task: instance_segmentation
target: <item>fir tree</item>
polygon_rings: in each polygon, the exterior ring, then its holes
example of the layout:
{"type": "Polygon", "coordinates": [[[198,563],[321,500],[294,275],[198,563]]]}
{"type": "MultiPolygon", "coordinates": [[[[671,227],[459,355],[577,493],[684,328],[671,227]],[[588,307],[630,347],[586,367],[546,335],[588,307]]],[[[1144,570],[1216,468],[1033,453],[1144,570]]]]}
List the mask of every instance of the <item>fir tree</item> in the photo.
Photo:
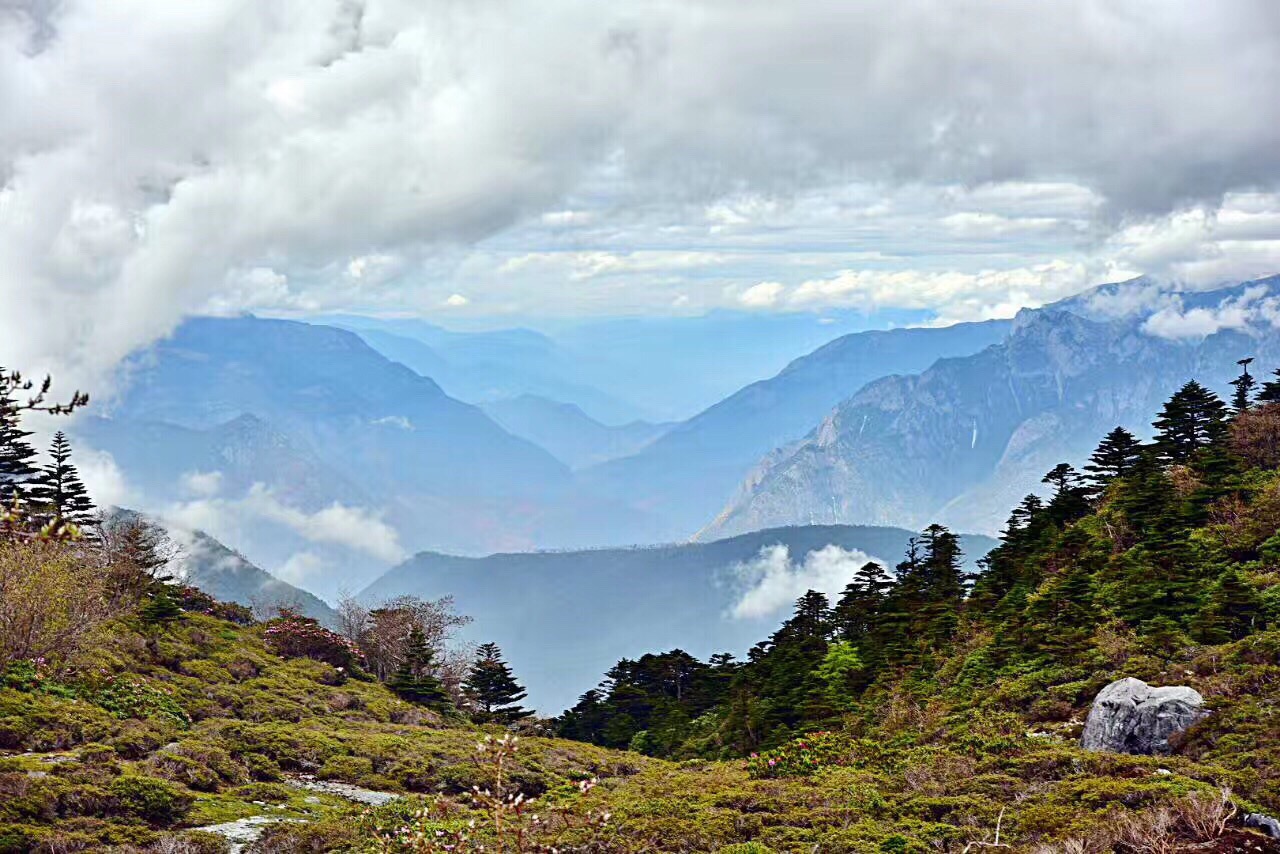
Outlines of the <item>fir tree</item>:
{"type": "Polygon", "coordinates": [[[70,524],[83,529],[93,524],[95,507],[79,477],[77,469],[70,461],[71,452],[70,445],[64,433],[59,430],[55,435],[49,452],[51,460],[43,469],[31,488],[30,499],[36,513],[58,526],[70,524]]]}
{"type": "Polygon", "coordinates": [[[402,698],[411,702],[438,708],[449,706],[449,696],[442,682],[435,674],[436,667],[434,650],[429,645],[421,628],[415,625],[410,631],[403,660],[399,668],[386,683],[389,688],[402,698]]]}
{"type": "Polygon", "coordinates": [[[1075,521],[1087,513],[1089,508],[1087,491],[1080,475],[1073,467],[1066,463],[1060,463],[1042,477],[1042,482],[1050,485],[1055,489],[1047,509],[1052,520],[1059,524],[1066,524],[1075,521]]]}
{"type": "Polygon", "coordinates": [[[478,722],[496,722],[509,723],[530,716],[533,712],[518,705],[528,694],[516,681],[508,664],[503,661],[499,647],[493,643],[485,643],[478,648],[477,656],[463,685],[463,689],[476,711],[474,715],[478,722]]]}
{"type": "Polygon", "coordinates": [[[163,583],[156,583],[153,587],[146,602],[140,610],[140,614],[144,622],[148,624],[158,624],[172,621],[182,615],[182,610],[168,585],[163,583]]]}
{"type": "Polygon", "coordinates": [[[1258,401],[1264,403],[1280,403],[1280,369],[1276,369],[1273,373],[1276,378],[1275,380],[1264,383],[1257,397],[1258,401]]]}
{"type": "Polygon", "coordinates": [[[1155,448],[1164,462],[1178,464],[1190,462],[1198,450],[1221,441],[1226,435],[1226,406],[1219,397],[1193,379],[1187,383],[1166,402],[1159,416],[1153,425],[1156,429],[1155,448]]]}
{"type": "Polygon", "coordinates": [[[1090,462],[1084,467],[1091,485],[1096,491],[1101,491],[1115,479],[1126,476],[1136,465],[1142,453],[1142,445],[1131,432],[1122,427],[1118,426],[1105,436],[1090,457],[1090,462]]]}
{"type": "Polygon", "coordinates": [[[1251,398],[1257,383],[1254,377],[1249,373],[1248,366],[1253,360],[1252,356],[1240,360],[1236,363],[1242,367],[1242,373],[1231,383],[1235,390],[1232,399],[1232,410],[1237,414],[1247,411],[1251,405],[1251,398]]]}
{"type": "Polygon", "coordinates": [[[1223,643],[1243,638],[1259,627],[1263,610],[1261,597],[1236,568],[1232,567],[1222,573],[1210,594],[1208,601],[1194,620],[1194,631],[1199,640],[1208,643],[1223,643]]]}
{"type": "Polygon", "coordinates": [[[15,395],[23,388],[20,375],[7,373],[0,367],[0,507],[7,509],[16,503],[23,503],[28,499],[31,483],[40,473],[34,463],[36,451],[26,440],[32,433],[21,428],[20,413],[27,406],[20,405],[15,395]]]}
{"type": "Polygon", "coordinates": [[[854,578],[845,588],[834,610],[834,618],[838,632],[842,639],[858,645],[870,632],[888,590],[892,588],[893,581],[881,565],[874,561],[868,561],[854,574],[854,578]]]}

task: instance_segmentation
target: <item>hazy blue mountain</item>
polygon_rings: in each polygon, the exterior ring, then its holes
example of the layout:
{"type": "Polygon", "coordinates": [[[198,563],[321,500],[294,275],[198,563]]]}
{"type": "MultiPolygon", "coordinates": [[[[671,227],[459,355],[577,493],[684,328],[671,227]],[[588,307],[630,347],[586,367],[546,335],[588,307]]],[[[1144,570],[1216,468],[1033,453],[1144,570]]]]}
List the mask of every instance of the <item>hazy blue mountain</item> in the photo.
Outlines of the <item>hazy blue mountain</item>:
{"type": "Polygon", "coordinates": [[[568,353],[545,336],[525,330],[482,333],[453,333],[419,321],[373,321],[352,317],[344,323],[383,355],[435,380],[449,395],[478,405],[528,394],[572,402],[596,419],[609,424],[624,424],[639,418],[640,408],[618,397],[569,378],[580,371],[574,366],[579,356],[568,353]]]}
{"type": "Polygon", "coordinates": [[[686,419],[747,384],[776,373],[795,358],[839,336],[869,329],[925,322],[926,312],[894,310],[872,314],[849,310],[785,313],[717,310],[701,316],[609,318],[589,320],[537,319],[543,332],[521,329],[478,331],[447,330],[419,319],[380,319],[346,315],[325,316],[316,321],[362,331],[377,331],[367,339],[385,354],[435,379],[450,395],[475,403],[530,394],[575,404],[594,419],[613,426],[633,420],[669,421],[686,419]],[[404,343],[406,337],[427,349],[411,348],[404,343]]]}
{"type": "Polygon", "coordinates": [[[851,396],[868,382],[892,373],[914,373],[925,369],[940,357],[974,353],[1002,339],[1010,326],[1008,320],[940,327],[861,332],[843,336],[790,363],[776,376],[749,385],[676,427],[636,454],[582,471],[583,482],[604,494],[627,498],[660,518],[666,539],[682,539],[691,535],[724,506],[742,480],[764,454],[803,435],[839,402],[851,396]]]}
{"type": "Polygon", "coordinates": [[[362,585],[405,552],[428,548],[467,553],[650,540],[654,532],[625,505],[585,494],[575,485],[566,466],[533,443],[508,433],[479,409],[447,396],[435,382],[376,352],[351,331],[303,323],[242,317],[190,319],[169,338],[132,358],[121,375],[127,379],[117,399],[97,411],[109,417],[86,420],[80,429],[88,443],[115,456],[129,484],[144,490],[147,510],[176,509],[266,566],[330,596],[339,584],[362,585]],[[191,474],[205,476],[194,489],[191,474]]]}
{"type": "Polygon", "coordinates": [[[195,318],[131,362],[126,374],[130,381],[112,414],[132,420],[151,420],[204,429],[249,413],[266,421],[354,481],[403,488],[409,492],[460,498],[472,494],[524,492],[568,481],[564,467],[535,445],[506,433],[477,408],[448,397],[434,381],[380,355],[352,332],[290,321],[243,318],[195,318]]]}
{"type": "Polygon", "coordinates": [[[671,425],[636,421],[618,426],[609,426],[589,417],[579,406],[532,395],[522,396],[481,404],[481,409],[500,425],[511,433],[535,443],[572,468],[579,468],[635,453],[665,433],[671,425]]]}
{"type": "MultiPolygon", "coordinates": [[[[1174,390],[1193,377],[1226,396],[1240,357],[1255,356],[1260,373],[1280,364],[1280,335],[1268,323],[1249,329],[1223,329],[1204,336],[1171,338],[1154,335],[1150,309],[1115,318],[1096,297],[1106,290],[1043,309],[1020,312],[1007,341],[970,356],[942,360],[919,375],[887,377],[871,384],[840,405],[803,439],[774,451],[760,462],[703,536],[716,537],[773,525],[851,521],[916,526],[936,520],[967,530],[995,531],[1022,495],[1041,490],[1040,476],[1060,460],[1081,465],[1103,434],[1118,424],[1147,436],[1151,417],[1174,390]],[[1090,319],[1063,308],[1073,308],[1100,319],[1090,319]]],[[[1247,293],[1273,293],[1280,278],[1183,297],[1182,308],[1229,307],[1247,293]]]]}
{"type": "Polygon", "coordinates": [[[645,412],[646,419],[660,421],[685,420],[759,379],[773,376],[798,357],[838,337],[861,331],[925,322],[925,312],[893,310],[869,314],[860,311],[832,309],[819,314],[807,312],[758,312],[717,310],[697,317],[653,317],[613,318],[571,323],[551,331],[556,341],[578,356],[581,381],[625,395],[645,412]]]}
{"type": "MultiPolygon", "coordinates": [[[[792,598],[784,591],[778,611],[750,618],[734,618],[727,614],[750,580],[734,567],[757,559],[765,547],[786,545],[793,560],[802,561],[809,553],[833,546],[880,559],[892,568],[902,557],[911,532],[894,528],[827,526],[768,530],[716,542],[638,548],[494,555],[476,559],[424,552],[387,572],[359,595],[371,605],[403,593],[432,598],[453,594],[460,611],[473,617],[471,640],[498,642],[529,689],[531,703],[544,712],[557,712],[571,704],[583,687],[591,685],[619,658],[677,646],[701,657],[724,650],[740,655],[775,627],[792,598]]],[[[995,544],[989,538],[965,536],[962,542],[969,568],[995,544]]],[[[854,555],[851,563],[861,564],[862,555],[854,555]]]]}
{"type": "Polygon", "coordinates": [[[88,416],[75,420],[72,435],[95,448],[109,450],[118,466],[129,475],[130,484],[157,500],[178,501],[199,494],[240,495],[256,483],[270,485],[281,501],[303,510],[316,510],[338,500],[350,505],[370,505],[374,502],[366,491],[254,414],[246,413],[206,429],[195,429],[164,422],[88,416]],[[216,481],[193,493],[188,476],[215,473],[216,481]]]}

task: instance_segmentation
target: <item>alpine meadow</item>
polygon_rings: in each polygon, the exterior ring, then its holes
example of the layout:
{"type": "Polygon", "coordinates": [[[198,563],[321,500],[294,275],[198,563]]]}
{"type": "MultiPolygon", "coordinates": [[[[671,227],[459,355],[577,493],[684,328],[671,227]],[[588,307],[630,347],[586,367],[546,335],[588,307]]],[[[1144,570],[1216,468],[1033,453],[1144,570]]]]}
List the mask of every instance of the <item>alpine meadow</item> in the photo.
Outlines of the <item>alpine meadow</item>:
{"type": "Polygon", "coordinates": [[[987,0],[618,0],[258,0],[0,0],[0,854],[646,854],[1280,854],[1280,97],[1280,7],[1270,0],[1079,0],[1051,5],[987,0]]]}

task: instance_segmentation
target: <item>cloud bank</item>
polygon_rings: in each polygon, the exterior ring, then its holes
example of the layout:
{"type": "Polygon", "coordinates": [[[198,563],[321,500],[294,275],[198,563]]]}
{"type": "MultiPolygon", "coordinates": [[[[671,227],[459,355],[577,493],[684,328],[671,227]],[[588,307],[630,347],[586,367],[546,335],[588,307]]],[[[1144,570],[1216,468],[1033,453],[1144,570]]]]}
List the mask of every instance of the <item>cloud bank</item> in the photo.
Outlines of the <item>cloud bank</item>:
{"type": "MultiPolygon", "coordinates": [[[[140,0],[6,0],[0,14],[0,358],[33,368],[65,367],[76,381],[167,330],[187,311],[300,310],[356,305],[482,312],[566,306],[569,311],[704,304],[731,282],[749,308],[790,305],[786,294],[758,284],[799,285],[857,277],[860,266],[799,260],[788,278],[752,263],[631,271],[624,288],[599,286],[613,271],[603,255],[581,270],[577,288],[528,278],[488,297],[472,286],[518,251],[554,232],[595,252],[630,236],[686,257],[738,241],[743,250],[796,253],[874,239],[857,228],[877,211],[843,207],[844,187],[892,200],[926,187],[930,246],[950,246],[943,260],[899,262],[898,271],[1035,270],[1083,240],[1106,246],[1112,254],[1200,272],[1277,261],[1275,206],[1226,225],[1240,234],[1227,246],[1193,224],[1169,240],[1159,219],[1187,209],[1212,222],[1229,192],[1275,193],[1280,169],[1280,7],[1269,0],[1017,4],[955,0],[674,2],[604,5],[586,0],[516,3],[392,0],[195,0],[166,6],[140,0]],[[783,235],[759,225],[805,199],[820,213],[818,231],[783,235]],[[1018,217],[995,210],[1025,186],[1048,188],[1022,200],[1018,217]],[[1072,217],[1033,211],[1047,196],[1082,209],[1072,217]],[[976,268],[963,257],[977,247],[1005,261],[976,268]],[[1187,242],[1214,245],[1214,252],[1179,256],[1187,242]],[[976,203],[957,210],[950,194],[976,203]],[[1154,216],[1158,234],[1139,233],[1154,216]]],[[[999,306],[1021,291],[969,299],[999,306]]],[[[629,246],[608,255],[652,262],[629,246]]]]}

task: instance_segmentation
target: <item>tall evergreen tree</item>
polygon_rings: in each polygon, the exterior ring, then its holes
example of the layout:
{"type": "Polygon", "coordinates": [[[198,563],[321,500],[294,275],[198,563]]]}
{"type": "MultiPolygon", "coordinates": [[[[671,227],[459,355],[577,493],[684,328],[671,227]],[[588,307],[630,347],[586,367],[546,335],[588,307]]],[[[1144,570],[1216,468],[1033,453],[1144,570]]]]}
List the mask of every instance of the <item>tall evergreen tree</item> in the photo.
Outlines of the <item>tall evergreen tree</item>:
{"type": "Polygon", "coordinates": [[[1121,426],[1117,426],[1103,438],[1091,456],[1090,461],[1083,469],[1087,472],[1090,484],[1095,490],[1101,491],[1114,480],[1127,475],[1137,463],[1142,453],[1142,445],[1133,434],[1121,426]]]}
{"type": "Polygon", "coordinates": [[[1190,462],[1198,450],[1221,441],[1226,435],[1226,406],[1218,396],[1192,379],[1167,400],[1153,425],[1156,429],[1155,447],[1163,462],[1180,464],[1190,462]]]}
{"type": "Polygon", "coordinates": [[[429,645],[421,628],[415,624],[410,631],[404,657],[400,666],[386,683],[389,688],[402,698],[414,703],[440,708],[449,706],[449,696],[442,682],[435,674],[436,666],[434,650],[429,645]]]}
{"type": "Polygon", "coordinates": [[[532,715],[533,711],[521,707],[518,702],[526,697],[527,693],[516,681],[509,666],[502,658],[501,650],[495,643],[485,643],[478,648],[476,658],[463,685],[463,690],[475,708],[475,718],[481,722],[494,722],[509,723],[532,715]]]}
{"type": "Polygon", "coordinates": [[[1084,486],[1082,477],[1073,467],[1066,463],[1060,463],[1042,477],[1042,482],[1050,485],[1055,489],[1047,509],[1052,520],[1060,525],[1075,521],[1087,513],[1089,508],[1088,491],[1084,486]]]}
{"type": "Polygon", "coordinates": [[[30,501],[36,513],[56,525],[71,524],[85,529],[94,523],[95,507],[71,460],[71,448],[66,436],[61,430],[55,433],[50,450],[50,463],[43,468],[30,490],[30,501]]]}
{"type": "Polygon", "coordinates": [[[844,589],[834,611],[834,617],[838,633],[842,639],[857,645],[870,633],[887,592],[893,585],[893,581],[881,565],[874,561],[867,561],[854,575],[853,579],[844,589]]]}
{"type": "Polygon", "coordinates": [[[1264,403],[1280,403],[1280,369],[1277,369],[1273,372],[1276,379],[1263,384],[1262,388],[1257,397],[1258,401],[1264,403]]]}
{"type": "Polygon", "coordinates": [[[1256,379],[1249,373],[1248,366],[1253,360],[1251,356],[1238,361],[1237,364],[1241,366],[1242,372],[1232,383],[1234,390],[1232,401],[1233,411],[1237,414],[1247,411],[1251,405],[1253,392],[1257,384],[1256,379]]]}
{"type": "Polygon", "coordinates": [[[27,501],[32,483],[39,473],[35,463],[36,451],[26,440],[32,433],[23,429],[20,422],[20,413],[25,407],[16,398],[23,384],[19,375],[7,373],[0,367],[0,506],[6,509],[11,505],[27,501]]]}

